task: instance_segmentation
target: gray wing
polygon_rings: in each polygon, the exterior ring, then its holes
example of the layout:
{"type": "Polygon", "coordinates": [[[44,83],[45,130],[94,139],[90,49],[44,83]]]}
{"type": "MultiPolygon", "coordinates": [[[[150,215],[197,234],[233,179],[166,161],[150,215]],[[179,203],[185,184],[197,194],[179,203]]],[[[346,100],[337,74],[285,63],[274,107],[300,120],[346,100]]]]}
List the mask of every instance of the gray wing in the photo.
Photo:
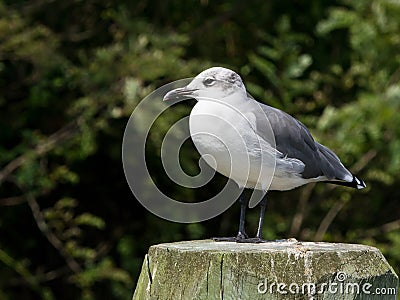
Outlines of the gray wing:
{"type": "Polygon", "coordinates": [[[325,176],[329,179],[336,179],[348,181],[354,176],[344,167],[335,153],[326,147],[314,141],[314,140],[308,129],[301,122],[284,112],[275,108],[259,103],[258,103],[264,112],[265,116],[256,115],[256,121],[257,133],[268,141],[269,138],[263,134],[267,125],[265,118],[266,117],[271,125],[275,140],[275,144],[278,151],[282,153],[282,157],[294,158],[302,161],[305,165],[304,169],[301,175],[304,178],[315,178],[319,176],[325,176]]]}

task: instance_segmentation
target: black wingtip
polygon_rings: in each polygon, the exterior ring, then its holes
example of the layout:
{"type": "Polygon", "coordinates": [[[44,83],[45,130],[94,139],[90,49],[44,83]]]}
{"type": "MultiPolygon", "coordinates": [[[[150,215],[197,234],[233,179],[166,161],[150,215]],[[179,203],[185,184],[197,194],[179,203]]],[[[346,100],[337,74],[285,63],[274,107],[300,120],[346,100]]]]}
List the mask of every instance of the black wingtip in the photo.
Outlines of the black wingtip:
{"type": "Polygon", "coordinates": [[[362,189],[366,187],[366,186],[365,182],[359,179],[353,175],[353,184],[354,182],[356,186],[354,186],[358,189],[362,189]]]}
{"type": "Polygon", "coordinates": [[[350,181],[343,181],[338,179],[336,182],[336,180],[332,181],[328,181],[326,182],[334,184],[338,185],[345,186],[358,189],[362,189],[366,187],[366,186],[365,182],[359,179],[353,175],[353,179],[350,183],[350,181]]]}

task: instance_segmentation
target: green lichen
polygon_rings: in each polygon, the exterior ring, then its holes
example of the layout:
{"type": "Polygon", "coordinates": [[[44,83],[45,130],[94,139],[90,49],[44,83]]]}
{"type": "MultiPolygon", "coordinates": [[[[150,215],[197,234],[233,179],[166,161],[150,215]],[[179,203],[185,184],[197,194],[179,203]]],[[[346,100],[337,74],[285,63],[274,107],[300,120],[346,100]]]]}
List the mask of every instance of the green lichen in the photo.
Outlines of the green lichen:
{"type": "MultiPolygon", "coordinates": [[[[148,254],[145,258],[133,299],[160,299],[164,300],[189,299],[311,299],[361,299],[356,293],[344,294],[339,292],[334,294],[324,290],[325,285],[333,282],[346,288],[346,284],[371,284],[371,291],[377,287],[398,287],[398,278],[378,249],[369,246],[320,243],[269,243],[258,245],[251,244],[221,243],[208,240],[155,245],[150,248],[148,254]],[[296,294],[291,293],[287,288],[293,283],[301,287],[308,288],[307,284],[314,285],[317,291],[322,291],[314,294],[301,290],[296,294]],[[278,283],[285,285],[286,295],[278,291],[278,283]],[[259,292],[259,286],[266,289],[264,294],[259,292]],[[344,279],[338,278],[339,272],[345,275],[344,279]]],[[[372,298],[377,295],[368,295],[368,299],[395,299],[394,295],[372,298]]]]}

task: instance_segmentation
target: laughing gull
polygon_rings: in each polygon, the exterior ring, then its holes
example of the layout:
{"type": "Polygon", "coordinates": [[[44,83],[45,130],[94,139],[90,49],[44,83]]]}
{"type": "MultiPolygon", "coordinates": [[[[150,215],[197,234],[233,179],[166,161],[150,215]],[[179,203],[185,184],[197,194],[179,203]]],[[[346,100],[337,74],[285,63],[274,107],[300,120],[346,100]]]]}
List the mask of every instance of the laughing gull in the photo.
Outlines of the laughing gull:
{"type": "Polygon", "coordinates": [[[245,231],[245,213],[250,201],[241,195],[239,199],[241,206],[239,230],[237,236],[232,238],[220,238],[216,240],[244,242],[263,242],[262,235],[262,227],[266,203],[266,192],[270,190],[290,190],[308,183],[324,181],[359,189],[365,188],[365,183],[346,169],[333,151],[315,141],[307,128],[299,121],[283,111],[258,102],[248,95],[245,87],[240,76],[232,70],[220,67],[213,67],[202,72],[193,79],[187,86],[169,91],[164,97],[164,101],[186,98],[193,98],[198,101],[191,111],[189,121],[190,133],[195,146],[204,159],[212,168],[236,182],[241,189],[248,188],[262,192],[259,223],[255,238],[249,238],[245,231]]]}

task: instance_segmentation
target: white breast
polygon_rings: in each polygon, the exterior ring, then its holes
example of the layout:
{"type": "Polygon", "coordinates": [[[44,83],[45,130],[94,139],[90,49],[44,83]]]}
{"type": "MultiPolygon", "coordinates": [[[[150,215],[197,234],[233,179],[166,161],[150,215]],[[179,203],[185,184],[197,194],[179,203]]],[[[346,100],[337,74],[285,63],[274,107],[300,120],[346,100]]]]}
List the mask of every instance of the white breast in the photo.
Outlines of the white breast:
{"type": "Polygon", "coordinates": [[[214,160],[207,156],[204,157],[207,163],[217,171],[222,174],[234,180],[239,186],[243,187],[256,188],[264,190],[268,189],[273,177],[276,161],[276,150],[263,140],[255,133],[251,118],[242,114],[237,107],[229,105],[224,102],[209,101],[203,100],[198,102],[192,110],[189,121],[191,136],[196,147],[200,154],[204,155],[208,154],[214,157],[216,164],[214,164],[214,160]]]}

